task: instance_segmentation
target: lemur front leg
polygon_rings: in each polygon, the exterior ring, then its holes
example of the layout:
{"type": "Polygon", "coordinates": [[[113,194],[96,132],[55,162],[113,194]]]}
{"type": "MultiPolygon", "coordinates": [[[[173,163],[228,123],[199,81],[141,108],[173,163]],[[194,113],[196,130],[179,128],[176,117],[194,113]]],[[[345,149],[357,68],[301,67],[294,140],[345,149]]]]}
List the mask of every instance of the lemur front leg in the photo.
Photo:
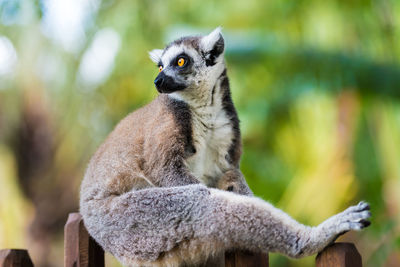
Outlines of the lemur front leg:
{"type": "Polygon", "coordinates": [[[231,169],[227,171],[226,171],[219,180],[216,188],[219,189],[232,192],[239,193],[237,194],[252,196],[253,194],[245,180],[244,176],[243,175],[239,169],[231,169]]]}
{"type": "MultiPolygon", "coordinates": [[[[185,165],[183,157],[178,152],[172,151],[166,156],[162,157],[162,152],[161,155],[156,154],[153,162],[156,162],[148,167],[148,171],[146,175],[152,182],[154,184],[159,187],[169,187],[182,186],[192,184],[196,184],[201,183],[190,171],[185,165]]],[[[164,149],[158,149],[162,151],[164,149]]]]}

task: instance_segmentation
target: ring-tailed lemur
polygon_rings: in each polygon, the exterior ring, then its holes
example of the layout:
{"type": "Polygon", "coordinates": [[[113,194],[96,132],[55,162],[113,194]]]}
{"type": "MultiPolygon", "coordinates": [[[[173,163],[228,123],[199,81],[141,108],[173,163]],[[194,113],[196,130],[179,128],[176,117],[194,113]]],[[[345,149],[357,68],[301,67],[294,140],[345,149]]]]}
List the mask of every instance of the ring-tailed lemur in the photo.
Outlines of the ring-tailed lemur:
{"type": "Polygon", "coordinates": [[[80,211],[89,232],[104,249],[110,252],[127,266],[178,266],[182,264],[199,264],[209,257],[227,250],[240,249],[256,252],[278,252],[295,258],[313,254],[321,250],[342,233],[351,230],[359,230],[369,225],[367,220],[370,216],[368,204],[361,202],[334,216],[315,227],[309,227],[301,224],[270,204],[253,196],[239,169],[239,161],[241,153],[241,143],[238,117],[231,98],[228,78],[224,60],[224,40],[218,28],[208,35],[182,38],[171,43],[164,49],[150,52],[151,59],[158,64],[160,72],[154,82],[160,94],[154,101],[129,115],[119,123],[91,159],[81,186],[80,211]]]}

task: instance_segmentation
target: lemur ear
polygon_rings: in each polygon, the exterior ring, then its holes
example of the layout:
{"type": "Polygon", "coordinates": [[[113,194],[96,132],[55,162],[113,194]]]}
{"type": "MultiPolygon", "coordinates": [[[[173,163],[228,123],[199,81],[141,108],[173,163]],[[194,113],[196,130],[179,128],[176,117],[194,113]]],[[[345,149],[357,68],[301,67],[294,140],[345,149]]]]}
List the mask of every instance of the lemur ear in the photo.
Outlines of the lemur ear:
{"type": "Polygon", "coordinates": [[[152,61],[157,64],[160,62],[163,51],[162,49],[155,49],[149,52],[149,56],[152,61]]]}
{"type": "Polygon", "coordinates": [[[222,54],[224,47],[224,40],[221,33],[221,27],[218,27],[215,29],[209,34],[201,38],[201,46],[203,49],[203,51],[207,52],[211,51],[216,45],[221,52],[222,54]]]}
{"type": "Polygon", "coordinates": [[[201,47],[205,54],[206,58],[206,62],[207,66],[216,64],[215,63],[215,59],[219,57],[224,51],[224,39],[221,33],[221,27],[218,27],[209,34],[201,38],[200,45],[201,43],[201,47]]]}

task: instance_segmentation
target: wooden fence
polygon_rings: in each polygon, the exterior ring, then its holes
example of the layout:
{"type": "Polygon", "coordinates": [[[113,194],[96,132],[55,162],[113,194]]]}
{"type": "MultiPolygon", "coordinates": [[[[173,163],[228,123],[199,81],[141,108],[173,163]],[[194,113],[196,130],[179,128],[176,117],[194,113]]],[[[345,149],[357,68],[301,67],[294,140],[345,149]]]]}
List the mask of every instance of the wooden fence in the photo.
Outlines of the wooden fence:
{"type": "MultiPolygon", "coordinates": [[[[79,213],[71,213],[68,218],[67,222],[64,229],[64,267],[105,267],[104,256],[104,252],[100,246],[91,238],[84,226],[82,218],[79,213]]],[[[353,243],[336,243],[325,249],[316,256],[316,267],[362,267],[362,262],[361,257],[353,243]]],[[[227,267],[269,267],[268,254],[251,254],[244,252],[226,252],[224,260],[218,264],[227,267]]],[[[13,249],[0,250],[0,267],[30,267],[34,266],[31,260],[27,250],[13,249]]],[[[216,266],[214,263],[206,266],[216,266]]]]}

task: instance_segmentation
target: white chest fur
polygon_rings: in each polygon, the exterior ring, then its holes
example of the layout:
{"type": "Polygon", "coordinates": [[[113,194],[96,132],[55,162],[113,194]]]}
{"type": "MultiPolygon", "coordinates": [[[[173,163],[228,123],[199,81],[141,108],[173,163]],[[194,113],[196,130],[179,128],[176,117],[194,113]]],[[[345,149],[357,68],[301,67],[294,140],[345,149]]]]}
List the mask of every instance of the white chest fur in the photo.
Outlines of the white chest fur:
{"type": "Polygon", "coordinates": [[[192,110],[192,121],[193,143],[197,152],[186,160],[186,164],[193,174],[205,184],[212,186],[221,175],[231,167],[226,159],[226,157],[233,138],[233,130],[230,121],[225,112],[222,108],[222,104],[217,97],[213,106],[208,106],[192,110]]]}
{"type": "Polygon", "coordinates": [[[222,57],[219,63],[205,70],[201,75],[201,83],[197,84],[197,87],[169,94],[169,96],[177,100],[183,101],[188,104],[191,110],[192,120],[192,138],[193,144],[196,150],[195,154],[185,160],[186,165],[195,177],[208,186],[215,186],[217,181],[223,173],[231,168],[230,164],[227,160],[227,156],[234,137],[234,134],[231,122],[224,109],[222,101],[224,92],[223,90],[229,90],[229,88],[221,88],[221,83],[223,78],[222,74],[225,69],[222,57]]]}

